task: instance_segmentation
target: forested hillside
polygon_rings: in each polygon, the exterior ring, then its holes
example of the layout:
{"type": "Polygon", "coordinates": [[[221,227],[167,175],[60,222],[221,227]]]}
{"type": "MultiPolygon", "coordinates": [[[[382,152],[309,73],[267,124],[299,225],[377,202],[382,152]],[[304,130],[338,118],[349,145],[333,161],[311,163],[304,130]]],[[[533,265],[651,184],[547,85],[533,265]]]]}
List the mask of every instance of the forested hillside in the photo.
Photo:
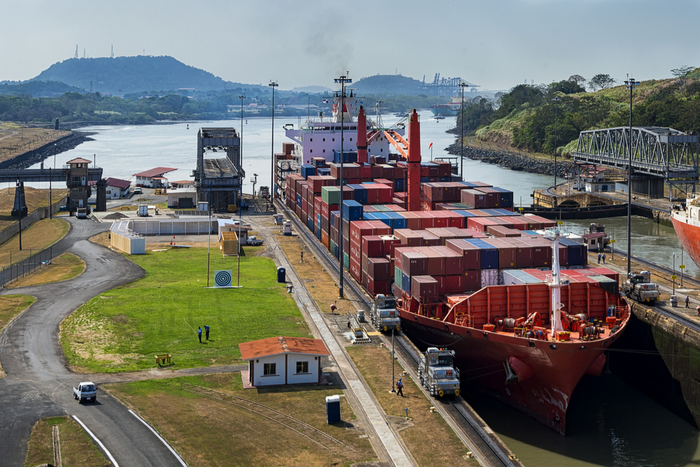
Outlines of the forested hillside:
{"type": "MultiPolygon", "coordinates": [[[[466,134],[476,135],[479,140],[517,148],[532,152],[552,154],[554,150],[555,122],[556,116],[557,151],[565,155],[574,150],[580,131],[601,128],[625,126],[629,124],[629,91],[624,84],[616,83],[607,75],[598,75],[588,82],[589,92],[584,89],[585,80],[576,74],[567,80],[539,86],[519,85],[494,100],[479,98],[469,100],[465,105],[464,113],[458,120],[458,127],[463,122],[466,134]]],[[[644,81],[633,91],[633,125],[670,127],[687,132],[700,132],[700,69],[693,70],[688,67],[673,71],[676,78],[644,81]]]]}

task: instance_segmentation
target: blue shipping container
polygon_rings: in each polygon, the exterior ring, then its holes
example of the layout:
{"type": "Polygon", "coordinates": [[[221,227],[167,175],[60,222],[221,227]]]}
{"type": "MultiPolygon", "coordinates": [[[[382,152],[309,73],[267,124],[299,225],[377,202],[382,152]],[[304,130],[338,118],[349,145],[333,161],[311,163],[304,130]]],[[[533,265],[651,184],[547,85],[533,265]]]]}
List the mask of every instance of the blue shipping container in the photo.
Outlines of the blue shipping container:
{"type": "Polygon", "coordinates": [[[404,192],[405,190],[405,179],[400,178],[402,179],[396,179],[394,182],[394,191],[397,192],[404,192]]]}
{"type": "Polygon", "coordinates": [[[480,249],[481,269],[499,269],[499,260],[498,249],[482,240],[478,239],[467,239],[466,241],[479,248],[480,249]]]}
{"type": "Polygon", "coordinates": [[[367,204],[368,197],[367,194],[367,188],[362,186],[361,184],[352,184],[347,186],[353,189],[353,199],[362,205],[367,204]]]}
{"type": "Polygon", "coordinates": [[[384,213],[392,220],[392,229],[407,229],[407,219],[399,214],[398,212],[389,211],[384,213]]]}
{"type": "Polygon", "coordinates": [[[308,176],[312,176],[316,174],[316,169],[314,166],[310,165],[302,165],[301,170],[301,175],[305,178],[303,179],[308,179],[308,176]]]}
{"type": "Polygon", "coordinates": [[[330,176],[330,168],[317,168],[317,175],[326,176],[330,176]]]}
{"type": "Polygon", "coordinates": [[[374,215],[374,219],[380,221],[384,223],[388,226],[392,228],[393,228],[393,224],[392,219],[388,216],[386,212],[376,212],[378,213],[373,213],[374,215]]]}
{"type": "MultiPolygon", "coordinates": [[[[344,151],[343,154],[343,163],[352,163],[357,162],[357,152],[344,151]]],[[[334,163],[340,163],[340,151],[338,151],[334,150],[333,153],[334,163]]]]}
{"type": "Polygon", "coordinates": [[[355,221],[363,219],[363,208],[361,204],[354,200],[344,200],[342,208],[343,210],[343,218],[349,221],[355,221]]]}
{"type": "Polygon", "coordinates": [[[405,293],[410,294],[411,288],[411,277],[405,273],[403,271],[402,274],[402,283],[401,288],[405,293]]]}
{"type": "Polygon", "coordinates": [[[300,193],[297,193],[296,196],[296,202],[297,206],[301,207],[302,205],[302,197],[300,193]]]}

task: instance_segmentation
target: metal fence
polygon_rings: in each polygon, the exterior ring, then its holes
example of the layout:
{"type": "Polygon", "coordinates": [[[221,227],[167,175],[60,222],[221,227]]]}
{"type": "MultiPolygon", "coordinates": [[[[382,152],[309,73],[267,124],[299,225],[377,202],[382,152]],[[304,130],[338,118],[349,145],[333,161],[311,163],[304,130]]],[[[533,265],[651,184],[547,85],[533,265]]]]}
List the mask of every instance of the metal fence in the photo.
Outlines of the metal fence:
{"type": "Polygon", "coordinates": [[[0,288],[4,288],[9,283],[25,276],[49,264],[53,258],[52,253],[52,247],[42,250],[26,259],[22,261],[3,268],[0,271],[0,288]]]}

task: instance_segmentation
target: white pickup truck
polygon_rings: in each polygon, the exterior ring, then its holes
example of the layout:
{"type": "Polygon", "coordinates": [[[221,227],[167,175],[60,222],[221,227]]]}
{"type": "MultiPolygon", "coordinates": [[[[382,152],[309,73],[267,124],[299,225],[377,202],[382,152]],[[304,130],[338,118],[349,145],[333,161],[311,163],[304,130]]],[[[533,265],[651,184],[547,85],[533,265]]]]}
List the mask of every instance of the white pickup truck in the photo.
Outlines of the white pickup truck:
{"type": "Polygon", "coordinates": [[[78,386],[73,388],[74,399],[78,400],[80,404],[84,401],[89,401],[96,402],[96,393],[97,389],[96,385],[92,382],[81,382],[78,386]]]}
{"type": "Polygon", "coordinates": [[[252,246],[259,246],[263,244],[263,239],[260,239],[255,236],[251,236],[247,238],[247,245],[252,246]]]}

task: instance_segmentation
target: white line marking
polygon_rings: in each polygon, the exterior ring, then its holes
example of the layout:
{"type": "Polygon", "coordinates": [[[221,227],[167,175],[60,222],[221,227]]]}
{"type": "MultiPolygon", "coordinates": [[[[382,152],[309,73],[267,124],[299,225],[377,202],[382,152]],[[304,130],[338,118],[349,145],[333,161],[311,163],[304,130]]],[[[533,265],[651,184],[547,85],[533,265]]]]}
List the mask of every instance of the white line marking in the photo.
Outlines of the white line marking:
{"type": "Polygon", "coordinates": [[[133,415],[140,421],[156,436],[160,439],[160,440],[177,459],[183,467],[188,467],[184,461],[168,443],[160,436],[158,432],[154,429],[144,420],[131,410],[128,411],[133,415]]]}
{"type": "Polygon", "coordinates": [[[91,437],[101,448],[105,452],[107,456],[115,467],[119,467],[119,465],[104,445],[87,427],[77,416],[73,415],[73,417],[91,437]]]}

